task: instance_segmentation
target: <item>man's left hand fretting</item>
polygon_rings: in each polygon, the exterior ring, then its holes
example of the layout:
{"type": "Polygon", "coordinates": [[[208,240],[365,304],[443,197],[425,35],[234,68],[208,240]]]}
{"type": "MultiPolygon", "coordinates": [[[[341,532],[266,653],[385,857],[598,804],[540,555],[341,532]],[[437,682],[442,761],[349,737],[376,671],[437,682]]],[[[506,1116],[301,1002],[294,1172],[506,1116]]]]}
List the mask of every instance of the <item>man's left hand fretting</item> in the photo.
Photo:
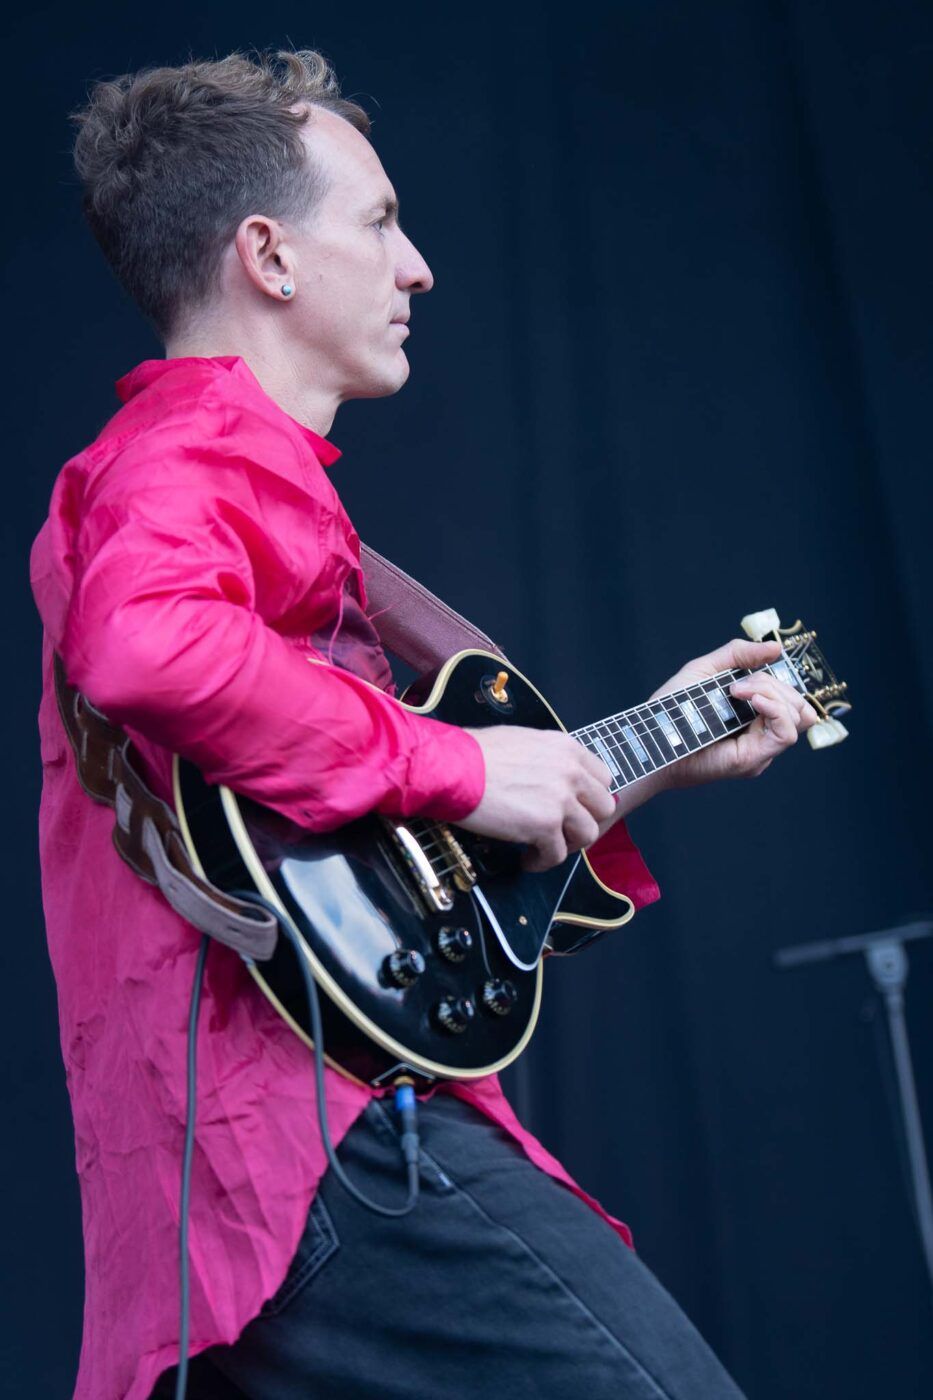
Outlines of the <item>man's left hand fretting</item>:
{"type": "MultiPolygon", "coordinates": [[[[735,736],[709,746],[666,769],[670,787],[690,786],[718,779],[755,777],[761,774],[780,753],[795,743],[799,735],[819,721],[816,712],[793,687],[764,672],[759,671],[733,684],[729,693],[751,704],[758,715],[750,726],[735,736]]],[[[777,642],[754,642],[736,639],[715,651],[689,662],[663,685],[651,698],[688,686],[734,668],[754,670],[778,659],[781,649],[777,642]]]]}

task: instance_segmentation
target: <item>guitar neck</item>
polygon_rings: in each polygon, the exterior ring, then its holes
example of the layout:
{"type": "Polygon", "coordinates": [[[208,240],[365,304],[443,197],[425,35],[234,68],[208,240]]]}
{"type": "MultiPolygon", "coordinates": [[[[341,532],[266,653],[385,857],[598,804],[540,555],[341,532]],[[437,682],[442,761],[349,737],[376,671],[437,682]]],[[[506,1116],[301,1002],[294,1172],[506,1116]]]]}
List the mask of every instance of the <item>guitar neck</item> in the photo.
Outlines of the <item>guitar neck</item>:
{"type": "MultiPolygon", "coordinates": [[[[750,674],[747,669],[732,669],[684,688],[679,689],[574,731],[572,735],[605,763],[612,775],[610,790],[614,793],[648,775],[747,727],[755,719],[755,711],[748,702],[729,694],[729,688],[736,681],[750,674]]],[[[783,658],[762,669],[802,690],[791,666],[783,658]]]]}

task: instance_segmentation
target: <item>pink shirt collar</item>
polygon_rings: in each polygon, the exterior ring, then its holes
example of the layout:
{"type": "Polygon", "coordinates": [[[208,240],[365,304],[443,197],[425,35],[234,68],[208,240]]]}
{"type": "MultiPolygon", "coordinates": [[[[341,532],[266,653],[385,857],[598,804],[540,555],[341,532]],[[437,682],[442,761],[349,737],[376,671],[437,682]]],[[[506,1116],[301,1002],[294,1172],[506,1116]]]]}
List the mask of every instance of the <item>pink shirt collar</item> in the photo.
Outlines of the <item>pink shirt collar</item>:
{"type": "Polygon", "coordinates": [[[287,414],[264,390],[244,360],[239,356],[193,357],[150,359],[142,362],[127,374],[116,381],[116,393],[123,404],[169,375],[180,376],[186,380],[208,370],[216,372],[223,371],[233,375],[252,391],[260,395],[296,428],[308,443],[320,464],[328,468],[342,456],[341,451],[329,441],[287,414]]]}

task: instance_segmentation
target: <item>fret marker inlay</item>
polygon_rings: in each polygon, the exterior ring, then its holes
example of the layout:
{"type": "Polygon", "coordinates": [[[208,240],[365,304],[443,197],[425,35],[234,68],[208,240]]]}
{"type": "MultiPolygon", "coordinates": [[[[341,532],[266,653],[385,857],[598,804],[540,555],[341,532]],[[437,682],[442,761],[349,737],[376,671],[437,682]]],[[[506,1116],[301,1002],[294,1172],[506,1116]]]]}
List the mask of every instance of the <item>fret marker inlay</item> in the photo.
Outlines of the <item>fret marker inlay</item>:
{"type": "Polygon", "coordinates": [[[684,742],[676,727],[666,711],[659,710],[654,713],[660,727],[670,745],[674,747],[681,746],[684,742]]]}
{"type": "Polygon", "coordinates": [[[649,762],[649,757],[647,752],[640,740],[631,726],[625,724],[622,731],[632,748],[639,761],[644,765],[649,762]]]}
{"type": "Polygon", "coordinates": [[[688,698],[681,702],[680,707],[697,736],[701,735],[707,731],[707,726],[700,715],[693,701],[688,698]]]}
{"type": "Polygon", "coordinates": [[[709,698],[719,717],[726,722],[731,721],[736,719],[736,715],[725,694],[717,688],[709,692],[709,698]]]}
{"type": "Polygon", "coordinates": [[[600,756],[614,777],[620,777],[621,773],[619,768],[612,757],[610,752],[603,740],[598,735],[592,735],[591,738],[594,745],[598,750],[600,756]]]}

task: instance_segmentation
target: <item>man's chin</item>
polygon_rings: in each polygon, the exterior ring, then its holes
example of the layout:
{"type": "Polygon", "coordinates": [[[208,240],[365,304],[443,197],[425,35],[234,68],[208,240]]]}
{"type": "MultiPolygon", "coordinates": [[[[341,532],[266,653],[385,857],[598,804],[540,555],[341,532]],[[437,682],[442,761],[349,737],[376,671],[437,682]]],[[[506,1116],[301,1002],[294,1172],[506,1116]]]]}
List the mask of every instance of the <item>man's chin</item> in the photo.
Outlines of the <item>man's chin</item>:
{"type": "Polygon", "coordinates": [[[378,375],[373,375],[366,382],[361,381],[356,388],[346,395],[346,399],[374,398],[390,396],[399,391],[407,381],[410,374],[410,365],[404,353],[400,349],[397,359],[393,365],[378,375]]]}

